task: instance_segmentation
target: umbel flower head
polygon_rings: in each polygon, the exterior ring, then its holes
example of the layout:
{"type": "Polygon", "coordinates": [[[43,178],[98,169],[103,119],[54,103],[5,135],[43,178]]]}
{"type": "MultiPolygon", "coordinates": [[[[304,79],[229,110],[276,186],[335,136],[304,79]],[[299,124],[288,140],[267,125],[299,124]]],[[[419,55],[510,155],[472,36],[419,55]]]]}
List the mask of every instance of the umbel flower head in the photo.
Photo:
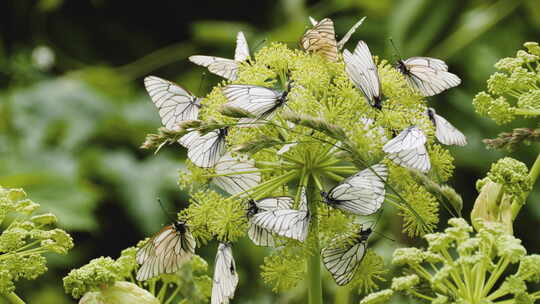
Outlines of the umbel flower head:
{"type": "Polygon", "coordinates": [[[23,278],[31,280],[36,278],[47,271],[46,262],[44,254],[49,253],[66,254],[73,246],[72,237],[63,230],[54,227],[58,219],[52,213],[38,214],[33,214],[39,209],[40,205],[27,198],[26,193],[21,189],[8,189],[0,187],[0,223],[4,229],[0,235],[0,293],[5,295],[15,291],[15,282],[23,278]],[[9,225],[5,223],[9,217],[9,225]]]}
{"type": "Polygon", "coordinates": [[[496,303],[502,298],[506,300],[513,299],[518,303],[533,303],[540,299],[540,293],[529,291],[527,285],[538,282],[540,277],[540,269],[539,265],[540,255],[528,255],[520,240],[508,234],[503,224],[478,220],[478,233],[473,233],[473,229],[463,218],[453,218],[448,221],[449,225],[442,233],[425,234],[424,238],[428,244],[427,249],[409,248],[399,248],[394,253],[392,263],[402,267],[403,276],[393,278],[391,288],[368,296],[360,303],[364,304],[381,303],[380,299],[388,300],[396,292],[402,293],[418,300],[426,300],[432,303],[496,303]],[[502,274],[514,264],[518,264],[518,271],[503,280],[502,274]],[[529,301],[519,302],[526,297],[529,301]]]}
{"type": "Polygon", "coordinates": [[[513,121],[517,115],[532,116],[536,116],[540,114],[540,88],[539,90],[540,70],[538,66],[540,58],[540,48],[537,42],[527,42],[523,44],[527,50],[519,50],[515,57],[503,58],[496,63],[495,68],[499,71],[492,75],[487,82],[487,90],[477,94],[473,100],[473,104],[477,112],[481,115],[492,118],[497,124],[504,124],[513,121]]]}
{"type": "MultiPolygon", "coordinates": [[[[400,70],[385,60],[373,59],[366,43],[360,40],[354,52],[344,51],[343,57],[337,53],[346,41],[338,45],[333,37],[333,22],[327,18],[315,23],[302,39],[303,50],[290,49],[283,43],[273,42],[263,47],[251,57],[244,34],[238,33],[235,60],[206,56],[191,56],[190,60],[227,79],[214,87],[206,96],[199,98],[177,85],[154,76],[145,78],[145,85],[160,114],[163,123],[170,131],[162,130],[156,135],[150,135],[143,146],[160,149],[165,144],[178,142],[188,150],[187,170],[180,174],[179,184],[191,193],[190,206],[179,213],[179,220],[186,223],[200,246],[214,238],[228,244],[248,235],[256,244],[279,247],[265,260],[262,277],[277,290],[285,290],[295,286],[306,274],[305,261],[332,243],[336,237],[350,234],[358,215],[372,215],[385,204],[392,204],[404,220],[403,230],[412,237],[432,232],[438,222],[439,201],[448,196],[455,209],[460,209],[461,200],[446,186],[439,186],[453,176],[453,157],[437,141],[447,144],[465,144],[464,136],[454,128],[445,129],[449,124],[433,110],[429,111],[423,96],[433,95],[460,83],[459,77],[448,72],[446,64],[440,60],[426,57],[418,62],[411,58],[400,62],[400,70]],[[415,64],[439,69],[438,73],[429,74],[445,79],[414,81],[415,64]],[[358,76],[362,69],[370,72],[370,81],[358,76]],[[330,28],[332,33],[324,39],[315,39],[330,28]],[[350,194],[342,194],[343,189],[352,189],[350,194]],[[423,172],[413,174],[410,169],[423,172]]],[[[362,250],[359,260],[366,266],[344,281],[363,290],[371,290],[384,271],[380,257],[370,250],[362,250]]],[[[353,237],[347,246],[365,249],[367,238],[353,237]]]]}

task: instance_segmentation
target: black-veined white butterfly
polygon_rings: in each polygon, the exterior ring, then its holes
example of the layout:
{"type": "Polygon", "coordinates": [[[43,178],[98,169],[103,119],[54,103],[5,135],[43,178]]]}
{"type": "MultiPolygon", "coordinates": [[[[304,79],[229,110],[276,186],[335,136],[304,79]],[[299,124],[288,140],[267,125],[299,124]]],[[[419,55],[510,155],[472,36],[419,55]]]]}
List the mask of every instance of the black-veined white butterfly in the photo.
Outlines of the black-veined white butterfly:
{"type": "Polygon", "coordinates": [[[228,128],[221,128],[209,132],[203,135],[202,135],[197,131],[190,132],[181,138],[179,141],[182,145],[188,149],[188,157],[192,163],[199,167],[206,168],[213,167],[226,152],[226,137],[228,133],[228,128]]]}
{"type": "Polygon", "coordinates": [[[358,215],[370,215],[376,212],[380,209],[385,198],[385,184],[388,174],[387,166],[383,164],[377,164],[363,170],[354,175],[349,177],[331,189],[327,192],[322,192],[321,195],[326,203],[335,208],[358,215]]]}
{"type": "Polygon", "coordinates": [[[354,235],[352,240],[343,237],[332,240],[331,245],[328,247],[323,248],[321,252],[323,263],[327,269],[331,274],[338,285],[342,286],[348,284],[353,278],[365,255],[367,248],[367,242],[372,231],[371,227],[366,229],[360,229],[360,231],[354,235]]]}
{"type": "Polygon", "coordinates": [[[162,274],[168,274],[177,272],[180,268],[183,262],[191,258],[195,251],[196,242],[185,223],[180,221],[165,227],[157,233],[142,247],[138,251],[136,255],[136,260],[141,266],[137,273],[137,280],[143,281],[162,274]]]}
{"type": "Polygon", "coordinates": [[[336,62],[338,58],[338,50],[333,21],[329,18],[325,18],[320,21],[313,26],[313,28],[307,30],[302,37],[300,43],[301,47],[306,51],[311,52],[315,52],[319,53],[327,59],[331,61],[336,62]]]}
{"type": "Polygon", "coordinates": [[[231,195],[235,195],[241,193],[258,185],[261,180],[261,174],[255,166],[254,161],[245,157],[241,157],[233,158],[230,153],[226,153],[217,163],[215,166],[215,172],[217,176],[212,179],[212,182],[231,195]]]}
{"type": "Polygon", "coordinates": [[[359,41],[353,53],[351,53],[347,50],[344,50],[343,55],[346,72],[356,87],[360,89],[366,97],[369,104],[377,109],[381,109],[382,95],[380,82],[377,67],[374,62],[371,54],[367,45],[364,41],[359,41]]]}
{"type": "Polygon", "coordinates": [[[292,82],[289,80],[288,87],[285,91],[277,90],[255,85],[228,85],[223,88],[223,92],[228,101],[224,106],[234,108],[238,108],[247,112],[254,116],[254,118],[243,118],[239,120],[239,126],[251,126],[254,121],[271,118],[275,111],[287,102],[287,98],[291,88],[292,82]]]}
{"type": "Polygon", "coordinates": [[[405,60],[399,60],[397,63],[397,68],[406,78],[409,83],[413,88],[418,89],[423,96],[432,96],[440,93],[461,83],[460,78],[456,75],[448,72],[448,67],[445,62],[439,59],[428,57],[412,57],[405,60]]]}
{"type": "Polygon", "coordinates": [[[443,117],[437,114],[433,108],[428,108],[427,113],[430,119],[435,127],[435,135],[438,140],[443,144],[448,145],[453,145],[466,146],[467,142],[465,135],[456,128],[449,122],[443,117]]]}
{"type": "Polygon", "coordinates": [[[260,227],[284,237],[295,239],[303,242],[307,238],[311,216],[310,215],[307,204],[307,198],[305,193],[305,189],[302,189],[300,203],[298,210],[292,208],[263,211],[254,215],[252,219],[252,223],[260,227]]]}
{"type": "Polygon", "coordinates": [[[247,42],[245,37],[242,32],[238,32],[236,40],[236,47],[234,59],[228,59],[219,57],[198,55],[190,56],[189,60],[198,65],[202,66],[207,67],[210,72],[217,75],[230,80],[236,80],[237,78],[238,68],[239,64],[249,58],[249,50],[247,42]]]}
{"type": "MultiPolygon", "coordinates": [[[[354,24],[351,28],[336,45],[338,50],[341,50],[351,37],[357,29],[357,28],[361,26],[366,17],[361,18],[356,24],[354,24]]],[[[313,27],[314,26],[315,27],[319,22],[314,19],[315,18],[309,17],[309,19],[313,27]]]]}
{"type": "Polygon", "coordinates": [[[255,244],[259,246],[275,246],[275,241],[270,231],[257,225],[253,221],[253,217],[257,214],[261,212],[266,212],[270,211],[283,210],[291,209],[293,204],[293,198],[284,196],[282,197],[277,197],[265,198],[257,201],[253,200],[248,201],[249,206],[247,212],[247,216],[249,220],[248,236],[253,242],[255,244]]]}
{"type": "Polygon", "coordinates": [[[236,271],[236,267],[230,244],[220,243],[217,251],[214,272],[212,292],[211,300],[211,304],[228,304],[233,297],[239,280],[238,275],[236,271]]]}
{"type": "Polygon", "coordinates": [[[197,119],[198,113],[201,106],[201,99],[195,96],[187,90],[176,84],[155,76],[149,76],[144,79],[145,87],[153,102],[158,109],[163,125],[168,129],[173,130],[177,129],[177,125],[184,121],[197,119]]]}
{"type": "Polygon", "coordinates": [[[422,130],[415,126],[411,126],[404,130],[394,138],[386,143],[383,147],[384,152],[388,153],[388,157],[395,163],[401,166],[426,172],[430,170],[431,166],[429,157],[425,145],[427,139],[422,130]]]}

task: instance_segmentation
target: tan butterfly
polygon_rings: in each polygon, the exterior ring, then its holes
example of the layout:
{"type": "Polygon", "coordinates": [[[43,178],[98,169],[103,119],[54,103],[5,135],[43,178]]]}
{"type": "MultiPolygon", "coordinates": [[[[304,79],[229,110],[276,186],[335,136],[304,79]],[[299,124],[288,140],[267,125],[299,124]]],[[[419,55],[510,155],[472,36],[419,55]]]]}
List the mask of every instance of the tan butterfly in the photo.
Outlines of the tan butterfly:
{"type": "Polygon", "coordinates": [[[353,26],[338,43],[336,39],[333,21],[329,18],[326,18],[318,22],[310,16],[309,19],[313,26],[313,28],[307,30],[301,40],[301,46],[304,50],[314,52],[319,52],[330,61],[337,61],[338,53],[356,30],[363,22],[365,18],[365,16],[353,26]]]}

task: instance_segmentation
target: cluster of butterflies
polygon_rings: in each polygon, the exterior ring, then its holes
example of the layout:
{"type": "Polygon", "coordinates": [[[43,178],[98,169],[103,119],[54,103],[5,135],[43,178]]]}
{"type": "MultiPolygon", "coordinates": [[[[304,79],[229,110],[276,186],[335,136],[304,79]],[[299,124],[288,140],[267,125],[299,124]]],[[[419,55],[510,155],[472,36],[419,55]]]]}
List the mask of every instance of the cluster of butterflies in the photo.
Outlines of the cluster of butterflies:
{"type": "MultiPolygon", "coordinates": [[[[248,236],[258,246],[277,246],[276,236],[303,241],[308,237],[309,227],[311,217],[305,192],[302,187],[298,208],[294,208],[294,198],[286,196],[273,197],[256,200],[248,198],[246,189],[250,189],[261,183],[261,176],[251,159],[231,156],[226,149],[227,126],[204,134],[194,130],[182,137],[178,142],[187,149],[189,158],[193,164],[202,168],[214,168],[216,175],[211,182],[230,194],[242,196],[247,202],[246,214],[249,224],[248,236]]],[[[137,261],[141,266],[137,274],[137,280],[145,280],[164,273],[175,273],[194,253],[196,243],[185,222],[176,222],[154,235],[137,253],[137,261]]],[[[380,209],[385,199],[385,185],[388,174],[387,166],[381,163],[367,168],[347,178],[327,192],[320,193],[324,202],[330,206],[357,215],[372,215],[380,209]]],[[[228,101],[224,106],[239,109],[250,114],[250,118],[241,118],[238,122],[239,127],[261,124],[270,119],[287,101],[288,95],[295,84],[290,80],[283,91],[249,84],[231,84],[224,87],[223,92],[228,101]]],[[[201,99],[180,86],[155,76],[147,76],[144,85],[158,110],[163,124],[169,130],[177,129],[179,123],[197,119],[202,106],[201,99]]],[[[399,60],[396,67],[406,78],[411,87],[425,96],[433,96],[462,82],[457,76],[447,71],[447,66],[442,60],[426,57],[414,57],[404,60],[399,60]]],[[[366,251],[368,238],[373,230],[360,228],[354,235],[352,241],[343,246],[337,239],[321,251],[324,264],[339,285],[344,285],[351,281],[366,251]]],[[[364,94],[369,104],[378,109],[382,109],[383,97],[377,68],[366,43],[360,40],[353,53],[343,50],[345,71],[354,85],[364,94]]],[[[404,130],[384,145],[383,150],[393,162],[402,166],[428,172],[431,166],[425,144],[428,138],[420,128],[413,125],[404,130]]],[[[331,61],[338,61],[340,51],[365,18],[356,23],[341,40],[337,42],[332,19],[326,18],[318,22],[310,17],[313,27],[305,32],[300,44],[305,51],[318,53],[331,61]]],[[[233,297],[238,281],[231,245],[220,243],[216,257],[211,304],[226,303],[233,297]]],[[[239,65],[250,58],[250,53],[244,34],[239,31],[234,59],[198,55],[189,57],[190,61],[208,68],[210,72],[229,80],[237,80],[239,65]]],[[[466,145],[465,136],[431,108],[426,113],[436,128],[435,135],[440,142],[447,145],[466,145]]],[[[287,148],[283,147],[278,153],[286,153],[287,148]]]]}

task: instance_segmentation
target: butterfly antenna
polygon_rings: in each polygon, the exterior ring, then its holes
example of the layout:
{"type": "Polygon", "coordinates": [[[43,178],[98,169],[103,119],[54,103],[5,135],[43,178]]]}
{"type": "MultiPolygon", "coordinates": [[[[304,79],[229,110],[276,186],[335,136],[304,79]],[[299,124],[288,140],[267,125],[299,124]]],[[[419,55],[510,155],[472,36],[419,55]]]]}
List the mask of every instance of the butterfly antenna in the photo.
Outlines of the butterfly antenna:
{"type": "Polygon", "coordinates": [[[201,96],[202,96],[202,92],[203,84],[206,78],[207,73],[205,72],[203,72],[202,75],[201,82],[200,80],[198,91],[198,95],[201,96]]]}
{"type": "Polygon", "coordinates": [[[390,241],[395,242],[395,239],[393,239],[379,232],[373,230],[372,232],[390,241]]]}
{"type": "Polygon", "coordinates": [[[390,36],[389,40],[395,52],[395,56],[397,56],[400,61],[402,59],[401,54],[400,54],[398,49],[394,43],[393,39],[390,36]]]}
{"type": "Polygon", "coordinates": [[[259,48],[260,47],[266,43],[268,39],[266,38],[263,39],[257,43],[253,49],[254,50],[258,50],[259,48]]]}
{"type": "Polygon", "coordinates": [[[163,205],[163,204],[160,198],[157,198],[157,200],[162,210],[167,217],[168,217],[171,222],[175,222],[176,220],[170,216],[170,212],[167,211],[163,205]]]}

